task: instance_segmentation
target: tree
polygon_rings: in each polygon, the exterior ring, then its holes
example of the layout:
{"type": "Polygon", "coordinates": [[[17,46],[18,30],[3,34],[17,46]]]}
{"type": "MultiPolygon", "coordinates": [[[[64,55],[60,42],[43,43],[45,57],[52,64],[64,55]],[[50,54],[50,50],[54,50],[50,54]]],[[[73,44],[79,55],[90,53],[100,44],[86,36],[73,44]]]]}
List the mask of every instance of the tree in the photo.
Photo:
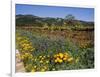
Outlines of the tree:
{"type": "Polygon", "coordinates": [[[69,26],[74,26],[75,24],[74,20],[75,22],[75,17],[73,15],[69,14],[70,15],[65,16],[64,23],[69,26]]]}
{"type": "Polygon", "coordinates": [[[75,20],[75,17],[72,15],[70,14],[66,16],[65,19],[65,20],[69,20],[70,21],[75,20]]]}
{"type": "Polygon", "coordinates": [[[63,19],[61,18],[56,18],[56,25],[58,26],[62,26],[63,24],[63,19]]]}

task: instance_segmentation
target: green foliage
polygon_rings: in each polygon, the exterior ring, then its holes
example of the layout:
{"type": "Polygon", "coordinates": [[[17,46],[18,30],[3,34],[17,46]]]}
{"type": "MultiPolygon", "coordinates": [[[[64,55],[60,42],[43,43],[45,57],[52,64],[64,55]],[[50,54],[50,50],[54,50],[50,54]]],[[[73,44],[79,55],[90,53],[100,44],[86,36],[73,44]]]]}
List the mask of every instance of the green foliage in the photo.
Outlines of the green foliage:
{"type": "MultiPolygon", "coordinates": [[[[94,49],[93,47],[89,48],[81,48],[79,47],[68,39],[69,38],[65,39],[63,38],[61,39],[57,37],[48,38],[47,36],[42,34],[39,32],[37,33],[24,30],[16,30],[17,35],[18,34],[20,34],[21,37],[25,37],[29,39],[29,40],[32,44],[32,45],[35,49],[32,53],[34,61],[31,61],[30,59],[23,63],[25,63],[25,68],[27,72],[31,72],[32,70],[35,71],[33,70],[38,71],[43,71],[45,70],[42,68],[48,68],[44,71],[49,71],[66,70],[70,70],[81,69],[94,68],[94,49]],[[53,59],[53,55],[54,55],[58,53],[66,53],[66,52],[74,58],[72,59],[74,59],[72,63],[64,62],[60,63],[56,63],[52,60],[55,60],[53,59]],[[44,57],[45,55],[45,58],[41,61],[40,57],[39,59],[40,56],[44,57]],[[35,68],[33,69],[34,65],[35,66],[39,68],[35,68]],[[46,62],[50,62],[48,63],[46,65],[46,62]],[[47,67],[43,67],[44,66],[45,66],[47,67]],[[43,64],[42,62],[43,60],[43,64]]],[[[18,43],[17,41],[16,43],[18,43]]],[[[16,37],[17,39],[17,36],[16,37]]]]}
{"type": "Polygon", "coordinates": [[[66,20],[70,21],[75,20],[75,17],[72,15],[70,14],[66,16],[65,19],[66,20]]]}
{"type": "Polygon", "coordinates": [[[76,25],[79,26],[88,27],[86,26],[91,27],[92,26],[93,28],[94,24],[93,22],[92,22],[78,21],[80,20],[74,19],[76,18],[72,15],[71,14],[67,15],[64,19],[62,18],[52,18],[48,17],[44,18],[32,15],[16,15],[16,26],[19,27],[25,27],[23,26],[32,27],[44,27],[44,25],[47,25],[49,27],[65,27],[66,25],[66,29],[68,26],[68,28],[73,27],[73,29],[76,25]]]}
{"type": "Polygon", "coordinates": [[[16,50],[17,48],[20,52],[22,61],[24,62],[24,65],[27,72],[44,71],[49,71],[66,70],[85,69],[90,68],[94,68],[94,39],[91,37],[94,37],[93,30],[94,32],[94,23],[92,22],[88,22],[76,20],[74,16],[69,14],[69,15],[66,16],[65,19],[61,18],[52,18],[48,17],[46,18],[42,18],[37,16],[29,15],[16,15],[16,50]],[[89,35],[86,35],[86,33],[88,30],[89,35]],[[66,52],[68,56],[66,57],[64,57],[65,55],[66,52]],[[56,60],[55,57],[54,57],[56,54],[56,60]],[[59,58],[61,57],[59,56],[63,57],[64,58],[59,58]],[[83,34],[82,36],[80,35],[83,34]],[[59,55],[57,54],[60,54],[60,56],[59,55]]]}

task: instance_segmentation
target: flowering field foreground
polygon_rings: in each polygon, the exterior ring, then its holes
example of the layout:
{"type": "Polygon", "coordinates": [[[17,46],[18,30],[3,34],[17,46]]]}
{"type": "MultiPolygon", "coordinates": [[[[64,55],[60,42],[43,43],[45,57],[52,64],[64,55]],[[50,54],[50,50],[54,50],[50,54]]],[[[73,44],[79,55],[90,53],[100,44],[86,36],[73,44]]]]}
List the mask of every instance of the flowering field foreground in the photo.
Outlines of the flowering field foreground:
{"type": "Polygon", "coordinates": [[[17,54],[16,56],[23,62],[24,66],[26,72],[38,72],[51,71],[68,70],[85,69],[94,68],[94,46],[93,39],[90,38],[93,38],[93,32],[86,32],[86,34],[83,30],[83,32],[64,31],[66,32],[62,31],[43,31],[35,29],[28,30],[24,29],[17,28],[19,29],[16,29],[16,49],[20,50],[19,51],[20,55],[17,54]]]}

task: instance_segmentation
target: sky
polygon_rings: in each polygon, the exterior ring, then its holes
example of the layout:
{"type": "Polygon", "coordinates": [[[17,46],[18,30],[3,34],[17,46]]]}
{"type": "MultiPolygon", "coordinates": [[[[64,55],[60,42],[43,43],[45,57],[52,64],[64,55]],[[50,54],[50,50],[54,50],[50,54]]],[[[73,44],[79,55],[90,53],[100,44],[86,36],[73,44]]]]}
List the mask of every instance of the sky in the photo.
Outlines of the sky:
{"type": "Polygon", "coordinates": [[[92,8],[84,8],[70,7],[63,7],[59,6],[61,7],[57,6],[50,6],[36,5],[30,5],[20,4],[16,4],[16,15],[21,14],[25,15],[28,14],[29,14],[41,17],[52,17],[56,18],[57,17],[61,18],[65,18],[65,16],[69,15],[67,14],[72,14],[74,16],[76,16],[74,17],[78,20],[89,21],[94,21],[94,9],[92,8]]]}

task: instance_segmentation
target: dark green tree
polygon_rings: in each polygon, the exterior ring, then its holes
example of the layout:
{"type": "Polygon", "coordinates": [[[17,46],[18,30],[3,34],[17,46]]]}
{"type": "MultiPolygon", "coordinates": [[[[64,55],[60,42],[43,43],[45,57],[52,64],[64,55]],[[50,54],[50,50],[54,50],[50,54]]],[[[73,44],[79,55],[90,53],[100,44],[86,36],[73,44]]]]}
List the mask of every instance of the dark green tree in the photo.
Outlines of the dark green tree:
{"type": "Polygon", "coordinates": [[[75,19],[76,21],[75,16],[74,16],[70,14],[66,16],[65,15],[64,23],[68,26],[74,26],[75,24],[75,19]]]}

